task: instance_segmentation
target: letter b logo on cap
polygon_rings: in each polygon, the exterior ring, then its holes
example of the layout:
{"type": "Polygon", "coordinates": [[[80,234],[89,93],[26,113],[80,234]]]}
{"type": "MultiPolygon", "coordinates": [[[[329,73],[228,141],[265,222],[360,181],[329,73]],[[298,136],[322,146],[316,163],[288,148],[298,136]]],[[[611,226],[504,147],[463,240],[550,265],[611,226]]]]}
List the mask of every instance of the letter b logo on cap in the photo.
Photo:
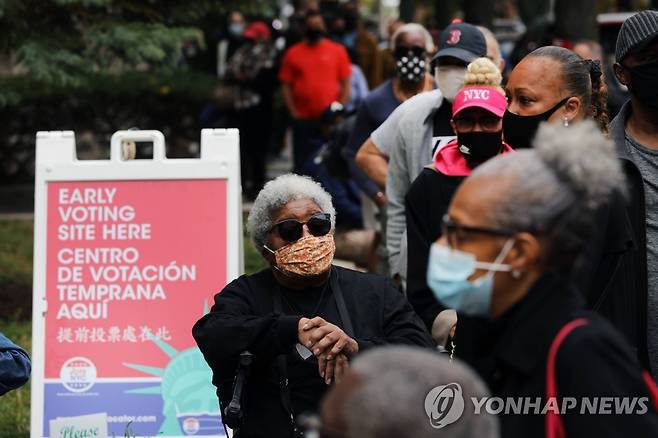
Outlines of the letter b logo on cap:
{"type": "Polygon", "coordinates": [[[451,29],[450,32],[449,37],[446,44],[455,45],[460,42],[461,36],[461,30],[457,29],[451,29]]]}

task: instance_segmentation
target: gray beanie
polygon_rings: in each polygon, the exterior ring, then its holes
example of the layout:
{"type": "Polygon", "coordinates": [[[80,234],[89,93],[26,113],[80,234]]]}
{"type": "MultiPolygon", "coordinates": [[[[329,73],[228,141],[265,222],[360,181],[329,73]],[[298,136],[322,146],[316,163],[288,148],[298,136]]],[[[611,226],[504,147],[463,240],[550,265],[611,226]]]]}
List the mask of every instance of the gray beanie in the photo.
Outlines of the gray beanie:
{"type": "Polygon", "coordinates": [[[652,40],[658,36],[658,11],[650,10],[644,10],[628,18],[623,24],[618,35],[615,52],[616,62],[620,62],[633,50],[641,48],[652,40]]]}

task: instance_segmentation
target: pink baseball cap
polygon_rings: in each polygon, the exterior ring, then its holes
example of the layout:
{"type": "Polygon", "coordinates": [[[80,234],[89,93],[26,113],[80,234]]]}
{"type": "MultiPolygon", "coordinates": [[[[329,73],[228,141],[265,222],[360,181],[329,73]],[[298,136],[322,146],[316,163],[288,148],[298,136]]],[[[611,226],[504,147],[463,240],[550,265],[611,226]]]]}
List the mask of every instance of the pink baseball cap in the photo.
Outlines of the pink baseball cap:
{"type": "Polygon", "coordinates": [[[461,89],[457,94],[453,102],[452,111],[453,117],[465,109],[473,107],[480,107],[490,112],[499,117],[503,116],[507,107],[507,101],[506,97],[494,87],[482,86],[470,86],[461,89]]]}

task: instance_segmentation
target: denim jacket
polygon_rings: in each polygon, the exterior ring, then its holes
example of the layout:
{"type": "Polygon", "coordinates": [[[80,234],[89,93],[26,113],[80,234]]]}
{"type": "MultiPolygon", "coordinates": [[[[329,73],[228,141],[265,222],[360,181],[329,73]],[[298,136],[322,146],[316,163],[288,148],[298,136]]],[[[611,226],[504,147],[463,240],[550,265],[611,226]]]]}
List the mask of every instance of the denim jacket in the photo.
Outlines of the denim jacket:
{"type": "Polygon", "coordinates": [[[25,350],[15,344],[0,332],[0,397],[11,390],[18,388],[27,382],[30,376],[31,369],[31,365],[29,357],[25,350]]]}

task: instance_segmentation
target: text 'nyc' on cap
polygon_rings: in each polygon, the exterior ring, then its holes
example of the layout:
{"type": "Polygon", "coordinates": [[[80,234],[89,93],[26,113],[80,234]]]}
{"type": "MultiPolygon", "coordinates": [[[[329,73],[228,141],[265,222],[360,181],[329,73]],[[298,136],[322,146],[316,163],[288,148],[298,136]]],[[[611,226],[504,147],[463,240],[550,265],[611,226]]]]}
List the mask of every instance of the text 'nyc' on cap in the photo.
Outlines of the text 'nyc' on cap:
{"type": "Polygon", "coordinates": [[[461,89],[457,94],[453,102],[452,113],[453,117],[462,111],[468,108],[477,107],[482,108],[492,113],[498,117],[503,117],[508,103],[506,98],[503,94],[493,87],[481,86],[469,86],[461,89]]]}
{"type": "Polygon", "coordinates": [[[431,61],[433,62],[442,57],[454,57],[468,63],[477,58],[486,56],[486,43],[484,35],[477,27],[467,23],[460,22],[451,24],[443,30],[440,36],[439,49],[431,61]]]}
{"type": "Polygon", "coordinates": [[[645,10],[634,15],[625,20],[618,35],[615,52],[616,61],[621,62],[631,52],[637,49],[641,49],[655,38],[658,37],[658,11],[650,10],[645,10]]]}

